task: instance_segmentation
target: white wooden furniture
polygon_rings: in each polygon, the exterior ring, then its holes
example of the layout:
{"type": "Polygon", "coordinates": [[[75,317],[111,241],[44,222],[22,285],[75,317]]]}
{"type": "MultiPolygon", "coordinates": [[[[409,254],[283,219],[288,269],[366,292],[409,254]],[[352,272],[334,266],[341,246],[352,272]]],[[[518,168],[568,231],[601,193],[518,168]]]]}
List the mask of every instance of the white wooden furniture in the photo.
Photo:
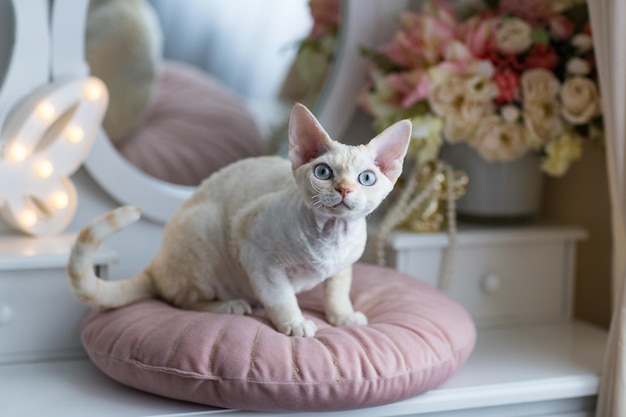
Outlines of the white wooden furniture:
{"type": "MultiPolygon", "coordinates": [[[[322,417],[329,415],[350,417],[409,416],[432,417],[518,417],[523,416],[550,417],[591,417],[598,386],[598,372],[601,366],[605,340],[604,331],[579,323],[563,323],[508,327],[484,328],[479,330],[476,349],[463,368],[442,386],[421,396],[380,407],[318,415],[322,417]]],[[[239,412],[235,410],[218,410],[208,407],[168,400],[125,387],[102,374],[87,360],[61,361],[0,365],[0,415],[4,417],[85,417],[194,416],[220,414],[235,416],[279,416],[285,414],[239,412]]],[[[302,416],[316,414],[302,412],[302,416]]]]}
{"type": "MultiPolygon", "coordinates": [[[[577,241],[585,238],[586,232],[580,228],[559,226],[541,225],[510,227],[482,227],[462,225],[457,234],[457,246],[451,258],[453,271],[450,281],[449,295],[464,305],[479,325],[496,324],[511,324],[570,319],[572,315],[572,294],[574,283],[574,267],[577,241]]],[[[442,232],[417,234],[404,231],[396,231],[389,236],[385,249],[387,265],[434,286],[439,286],[449,242],[448,234],[442,232]]],[[[375,241],[375,230],[371,229],[366,259],[375,264],[373,245],[375,241]]]]}
{"type": "MultiPolygon", "coordinates": [[[[36,238],[0,236],[0,364],[39,360],[66,359],[84,355],[79,336],[79,326],[88,308],[77,302],[70,293],[66,268],[69,249],[75,237],[72,233],[60,236],[36,238]]],[[[117,260],[116,255],[109,249],[102,246],[94,258],[97,273],[103,277],[107,276],[108,264],[117,260]]]]}
{"type": "MultiPolygon", "coordinates": [[[[472,297],[498,295],[482,292],[474,271],[494,271],[504,277],[500,287],[506,295],[510,286],[516,290],[502,306],[519,306],[515,296],[532,303],[532,295],[543,301],[540,315],[525,310],[515,315],[503,314],[500,318],[479,328],[476,348],[463,368],[442,386],[424,395],[387,406],[336,413],[345,416],[506,417],[523,416],[592,417],[605,341],[605,332],[588,325],[567,320],[570,303],[569,282],[574,240],[585,235],[579,228],[534,228],[461,231],[459,239],[460,264],[452,287],[461,303],[472,301],[472,297]],[[543,279],[535,284],[533,292],[526,292],[518,281],[526,265],[543,279]],[[523,264],[516,264],[516,257],[503,259],[500,252],[509,246],[523,254],[523,264]],[[506,261],[502,270],[487,269],[491,260],[506,261]],[[528,248],[535,248],[552,256],[545,260],[528,248]],[[556,298],[552,292],[554,286],[564,292],[556,298]],[[455,281],[467,279],[468,284],[459,286],[455,281]],[[517,325],[506,321],[515,316],[517,325]],[[471,288],[466,292],[459,290],[467,285],[471,288]],[[546,292],[553,298],[552,302],[544,296],[546,292]],[[557,309],[546,308],[553,303],[557,309]]],[[[139,392],[114,382],[99,371],[85,358],[78,359],[78,325],[86,310],[70,297],[64,266],[72,235],[48,239],[6,238],[0,241],[0,253],[14,255],[1,257],[4,269],[0,274],[0,305],[10,305],[13,317],[0,328],[0,416],[29,416],[170,416],[205,415],[227,413],[234,416],[269,415],[217,409],[165,399],[139,392]],[[32,359],[64,359],[53,361],[36,361],[32,359]],[[36,393],[37,401],[29,400],[36,393]]],[[[411,235],[400,233],[390,239],[391,248],[412,252],[404,259],[420,260],[418,270],[436,273],[445,234],[411,235]]],[[[102,272],[116,256],[106,249],[95,258],[102,272]]],[[[487,318],[498,318],[503,309],[495,309],[487,318]]],[[[410,274],[420,274],[405,266],[410,274]]],[[[475,312],[489,311],[486,307],[475,312]]]]}

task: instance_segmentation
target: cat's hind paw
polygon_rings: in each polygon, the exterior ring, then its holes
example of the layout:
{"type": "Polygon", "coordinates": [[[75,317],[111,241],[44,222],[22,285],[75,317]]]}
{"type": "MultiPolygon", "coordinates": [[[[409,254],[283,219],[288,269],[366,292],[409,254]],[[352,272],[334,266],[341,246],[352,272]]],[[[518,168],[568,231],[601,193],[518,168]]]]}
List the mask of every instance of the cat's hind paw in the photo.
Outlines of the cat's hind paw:
{"type": "Polygon", "coordinates": [[[286,323],[282,323],[281,325],[277,327],[280,332],[288,336],[314,337],[317,330],[317,327],[312,320],[301,319],[286,323]]]}
{"type": "Polygon", "coordinates": [[[329,318],[330,323],[336,326],[361,326],[369,324],[367,318],[363,313],[357,311],[352,313],[345,316],[329,318]]]}
{"type": "Polygon", "coordinates": [[[223,301],[215,312],[225,314],[243,315],[252,313],[251,307],[249,303],[242,299],[232,299],[234,300],[223,301]]]}

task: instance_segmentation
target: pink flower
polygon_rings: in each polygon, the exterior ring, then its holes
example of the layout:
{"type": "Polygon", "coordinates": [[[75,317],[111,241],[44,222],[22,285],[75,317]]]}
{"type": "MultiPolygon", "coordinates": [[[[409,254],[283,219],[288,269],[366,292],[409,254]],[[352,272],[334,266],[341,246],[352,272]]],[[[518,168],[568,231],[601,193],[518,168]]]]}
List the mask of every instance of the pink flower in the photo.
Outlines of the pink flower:
{"type": "Polygon", "coordinates": [[[388,84],[403,94],[403,98],[401,102],[402,107],[407,108],[420,101],[428,97],[432,89],[432,83],[428,75],[424,70],[418,69],[409,72],[395,73],[388,76],[387,79],[388,84]]]}
{"type": "Polygon", "coordinates": [[[505,68],[505,69],[498,71],[494,74],[493,80],[497,86],[499,94],[494,101],[499,104],[511,103],[518,97],[519,81],[519,77],[517,73],[509,68],[505,68]]]}
{"type": "Polygon", "coordinates": [[[444,55],[444,59],[439,64],[431,66],[429,70],[429,74],[435,83],[439,82],[448,77],[454,75],[480,75],[486,78],[491,78],[494,73],[494,68],[491,62],[475,58],[466,46],[459,41],[454,41],[447,45],[444,55]]]}
{"type": "Polygon", "coordinates": [[[416,36],[411,36],[412,34],[407,31],[397,32],[391,43],[381,46],[381,52],[393,61],[404,68],[419,67],[423,66],[426,62],[421,47],[422,41],[416,36]]]}
{"type": "Polygon", "coordinates": [[[473,55],[466,45],[459,41],[452,41],[447,44],[444,50],[444,60],[451,62],[460,62],[465,63],[473,59],[473,55]]]}
{"type": "Polygon", "coordinates": [[[429,8],[429,13],[404,12],[401,16],[401,20],[404,30],[397,33],[391,43],[383,46],[382,51],[392,60],[405,68],[429,66],[440,61],[444,50],[447,44],[455,39],[455,31],[456,21],[453,15],[445,8],[434,5],[429,8]]]}
{"type": "Polygon", "coordinates": [[[423,12],[434,17],[443,24],[451,28],[453,28],[457,25],[457,21],[454,8],[452,4],[442,1],[430,1],[425,3],[423,8],[423,12]]]}
{"type": "Polygon", "coordinates": [[[484,20],[477,16],[474,16],[463,23],[459,28],[458,37],[467,47],[472,54],[477,57],[481,57],[484,56],[489,46],[489,40],[492,33],[492,20],[490,19],[484,20]]]}
{"type": "Polygon", "coordinates": [[[573,34],[575,28],[574,23],[563,15],[553,15],[549,21],[550,31],[553,37],[557,40],[561,41],[570,38],[573,34]]]}

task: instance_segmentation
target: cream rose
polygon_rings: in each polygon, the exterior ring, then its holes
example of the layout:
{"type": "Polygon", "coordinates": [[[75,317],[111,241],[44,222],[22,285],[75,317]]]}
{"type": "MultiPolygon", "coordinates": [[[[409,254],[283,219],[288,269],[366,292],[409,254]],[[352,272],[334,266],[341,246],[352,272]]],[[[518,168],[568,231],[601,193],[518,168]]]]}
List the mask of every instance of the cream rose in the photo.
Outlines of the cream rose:
{"type": "Polygon", "coordinates": [[[571,40],[572,45],[576,47],[579,52],[586,52],[593,48],[593,41],[591,36],[584,34],[578,34],[573,36],[571,40]]]}
{"type": "Polygon", "coordinates": [[[429,96],[429,103],[434,112],[439,116],[443,116],[454,107],[457,106],[464,93],[464,79],[459,75],[454,75],[445,78],[444,80],[436,85],[429,96]]]}
{"type": "Polygon", "coordinates": [[[578,75],[586,75],[590,73],[591,69],[589,64],[586,60],[577,57],[573,57],[567,61],[566,66],[566,71],[571,74],[578,75]]]}
{"type": "Polygon", "coordinates": [[[465,87],[465,96],[473,100],[490,101],[499,95],[498,86],[490,80],[480,75],[474,75],[466,78],[464,83],[465,87]]]}
{"type": "Polygon", "coordinates": [[[477,128],[469,143],[471,147],[475,149],[484,160],[491,162],[505,162],[514,160],[520,158],[530,149],[525,137],[525,129],[520,125],[516,123],[505,123],[499,116],[492,114],[482,119],[477,128]]]}
{"type": "Polygon", "coordinates": [[[450,143],[459,143],[467,140],[474,130],[476,122],[475,120],[467,120],[464,118],[460,109],[451,109],[447,114],[445,118],[443,131],[445,139],[450,143]]]}
{"type": "Polygon", "coordinates": [[[518,107],[514,105],[506,105],[502,107],[501,106],[500,113],[505,122],[512,123],[513,123],[517,122],[519,118],[521,113],[518,107]]]}
{"type": "Polygon", "coordinates": [[[600,101],[598,92],[595,83],[588,78],[580,76],[576,76],[567,79],[560,90],[560,97],[562,105],[562,116],[569,122],[575,125],[587,123],[600,112],[600,101]]]}
{"type": "Polygon", "coordinates": [[[491,107],[491,103],[488,101],[478,100],[474,100],[467,98],[463,100],[463,101],[459,107],[459,113],[465,122],[469,124],[475,125],[479,122],[482,117],[488,113],[491,107]]]}
{"type": "Polygon", "coordinates": [[[530,101],[534,102],[543,101],[552,101],[557,95],[559,91],[560,85],[559,81],[553,73],[545,69],[539,68],[526,71],[522,75],[520,81],[522,92],[522,97],[524,101],[530,101]]]}
{"type": "Polygon", "coordinates": [[[548,144],[545,149],[547,155],[542,164],[542,170],[550,175],[559,177],[564,175],[574,161],[580,159],[582,152],[582,138],[567,131],[556,140],[548,144]]]}
{"type": "Polygon", "coordinates": [[[449,143],[456,143],[468,140],[480,120],[489,112],[491,104],[489,101],[477,100],[472,100],[468,98],[462,98],[456,107],[452,107],[447,111],[445,116],[444,135],[449,143]]]}
{"type": "Polygon", "coordinates": [[[532,27],[525,21],[521,19],[513,17],[514,18],[502,18],[497,24],[494,36],[495,44],[497,50],[506,54],[512,53],[517,54],[524,52],[532,45],[532,27]]]}
{"type": "Polygon", "coordinates": [[[550,141],[555,139],[562,133],[564,128],[562,119],[559,114],[559,106],[556,100],[550,101],[525,101],[523,111],[525,125],[532,137],[532,141],[535,146],[540,146],[550,141]]]}

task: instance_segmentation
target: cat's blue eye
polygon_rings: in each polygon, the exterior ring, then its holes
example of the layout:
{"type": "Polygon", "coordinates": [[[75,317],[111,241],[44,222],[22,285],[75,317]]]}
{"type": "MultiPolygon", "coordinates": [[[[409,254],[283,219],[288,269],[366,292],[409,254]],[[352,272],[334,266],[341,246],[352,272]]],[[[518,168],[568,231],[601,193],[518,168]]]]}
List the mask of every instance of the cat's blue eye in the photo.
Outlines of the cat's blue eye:
{"type": "Polygon", "coordinates": [[[376,175],[371,171],[367,170],[360,173],[358,177],[359,183],[360,183],[365,186],[369,186],[373,185],[376,181],[376,175]]]}
{"type": "Polygon", "coordinates": [[[321,180],[329,180],[332,176],[332,171],[328,165],[324,164],[318,164],[314,169],[314,173],[315,177],[321,180]]]}

